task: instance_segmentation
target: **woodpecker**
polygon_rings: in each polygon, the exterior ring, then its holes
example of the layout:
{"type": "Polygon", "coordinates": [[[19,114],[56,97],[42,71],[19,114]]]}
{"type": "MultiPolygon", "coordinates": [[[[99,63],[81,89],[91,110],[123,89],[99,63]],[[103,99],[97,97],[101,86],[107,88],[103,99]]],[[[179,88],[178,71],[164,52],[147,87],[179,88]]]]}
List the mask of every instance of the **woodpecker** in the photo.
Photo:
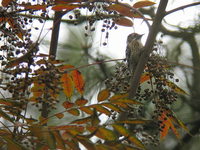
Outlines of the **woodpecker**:
{"type": "Polygon", "coordinates": [[[141,42],[141,37],[144,35],[142,34],[132,33],[128,35],[127,40],[126,55],[126,59],[128,66],[128,68],[131,74],[134,73],[135,70],[138,62],[142,51],[143,45],[141,42]]]}

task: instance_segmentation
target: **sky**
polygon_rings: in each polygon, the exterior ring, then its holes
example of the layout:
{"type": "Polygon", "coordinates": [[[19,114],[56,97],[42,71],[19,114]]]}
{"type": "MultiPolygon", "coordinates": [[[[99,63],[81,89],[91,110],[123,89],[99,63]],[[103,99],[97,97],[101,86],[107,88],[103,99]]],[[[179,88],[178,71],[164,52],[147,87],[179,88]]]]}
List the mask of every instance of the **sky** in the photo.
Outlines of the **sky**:
{"type": "MultiPolygon", "coordinates": [[[[105,54],[109,55],[114,58],[120,58],[125,57],[126,39],[129,33],[136,32],[140,34],[144,34],[144,36],[142,38],[142,42],[145,43],[148,33],[148,29],[146,25],[142,20],[143,19],[134,19],[134,25],[133,27],[129,27],[119,26],[120,27],[116,30],[118,31],[112,30],[110,33],[110,37],[107,46],[101,46],[100,51],[105,54]]],[[[169,24],[176,25],[181,25],[182,27],[186,27],[190,25],[195,15],[197,16],[196,12],[194,10],[195,7],[191,7],[180,11],[178,11],[173,14],[168,15],[165,19],[169,24]]],[[[169,0],[167,10],[169,10],[191,3],[191,0],[173,0],[169,0]]],[[[122,2],[127,2],[130,0],[125,0],[122,2]]],[[[160,1],[156,0],[154,2],[158,3],[160,1]]],[[[167,42],[169,40],[167,39],[163,39],[167,42]]],[[[133,5],[134,2],[133,2],[129,4],[132,5],[133,5]]]]}

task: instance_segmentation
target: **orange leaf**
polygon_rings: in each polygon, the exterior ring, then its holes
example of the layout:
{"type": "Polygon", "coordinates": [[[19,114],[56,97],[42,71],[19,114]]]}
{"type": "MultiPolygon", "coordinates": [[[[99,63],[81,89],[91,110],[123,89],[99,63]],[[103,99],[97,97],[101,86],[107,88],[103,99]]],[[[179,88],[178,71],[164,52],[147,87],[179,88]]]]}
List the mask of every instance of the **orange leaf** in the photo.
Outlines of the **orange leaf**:
{"type": "Polygon", "coordinates": [[[174,126],[170,118],[172,117],[169,117],[165,114],[167,114],[167,111],[163,111],[163,113],[159,117],[158,119],[163,122],[160,124],[161,129],[160,134],[160,138],[163,139],[165,138],[168,133],[170,128],[171,128],[173,132],[176,136],[178,138],[180,138],[180,135],[174,126]]]}
{"type": "Polygon", "coordinates": [[[62,4],[59,4],[54,6],[53,5],[52,10],[59,11],[68,10],[72,10],[81,6],[80,4],[70,4],[66,5],[62,4]]]}
{"type": "Polygon", "coordinates": [[[45,11],[48,6],[49,5],[42,5],[36,4],[38,5],[20,5],[22,6],[26,9],[37,10],[44,10],[45,11]]]}
{"type": "Polygon", "coordinates": [[[72,77],[75,87],[80,94],[82,95],[84,91],[84,87],[85,83],[82,75],[78,70],[73,70],[71,73],[72,77]]]}
{"type": "Polygon", "coordinates": [[[2,4],[3,7],[7,7],[13,0],[2,0],[1,4],[2,4]]]}
{"type": "Polygon", "coordinates": [[[121,17],[121,18],[114,19],[114,21],[116,24],[128,27],[132,27],[133,26],[133,22],[130,20],[126,18],[121,17]]]}
{"type": "Polygon", "coordinates": [[[140,0],[134,4],[133,7],[136,8],[140,8],[153,5],[157,3],[147,0],[140,0]]]}
{"type": "Polygon", "coordinates": [[[75,116],[79,116],[80,113],[78,109],[71,109],[67,111],[69,113],[75,116]]]}
{"type": "Polygon", "coordinates": [[[68,98],[70,98],[72,95],[74,88],[74,86],[72,78],[70,77],[68,73],[66,73],[62,75],[60,81],[61,79],[63,90],[63,91],[68,98]]]}
{"type": "Polygon", "coordinates": [[[82,106],[88,103],[88,100],[87,100],[83,98],[79,99],[78,98],[75,102],[76,105],[81,106],[82,106]]]}
{"type": "Polygon", "coordinates": [[[56,117],[60,119],[64,117],[64,114],[62,113],[58,113],[54,115],[56,116],[56,117]]]}
{"type": "Polygon", "coordinates": [[[110,93],[108,89],[105,89],[103,90],[98,93],[97,99],[99,103],[100,102],[106,100],[110,95],[110,93]]]}
{"type": "Polygon", "coordinates": [[[68,101],[64,101],[66,102],[62,102],[64,103],[62,104],[64,108],[68,109],[69,108],[73,107],[74,105],[75,104],[68,101]]]}
{"type": "Polygon", "coordinates": [[[142,75],[140,79],[140,83],[144,83],[145,81],[150,80],[150,78],[149,73],[146,73],[142,74],[142,75]]]}

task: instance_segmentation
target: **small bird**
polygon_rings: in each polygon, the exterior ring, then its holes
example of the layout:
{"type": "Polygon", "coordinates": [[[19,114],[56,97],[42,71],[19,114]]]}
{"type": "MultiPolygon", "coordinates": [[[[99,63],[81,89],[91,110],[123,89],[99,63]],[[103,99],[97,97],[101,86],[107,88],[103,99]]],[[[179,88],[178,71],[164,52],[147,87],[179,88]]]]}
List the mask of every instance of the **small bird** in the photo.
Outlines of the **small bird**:
{"type": "Polygon", "coordinates": [[[127,40],[126,55],[126,59],[128,66],[128,68],[131,74],[133,74],[136,68],[140,56],[142,51],[143,45],[141,42],[141,37],[144,35],[142,34],[132,33],[128,35],[127,40]]]}

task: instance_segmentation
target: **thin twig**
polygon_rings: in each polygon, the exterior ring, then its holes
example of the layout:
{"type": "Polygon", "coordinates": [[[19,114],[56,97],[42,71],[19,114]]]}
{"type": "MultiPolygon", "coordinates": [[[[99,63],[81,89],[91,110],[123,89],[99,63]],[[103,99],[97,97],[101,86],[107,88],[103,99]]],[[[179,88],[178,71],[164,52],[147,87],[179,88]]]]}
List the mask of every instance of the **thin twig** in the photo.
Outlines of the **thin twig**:
{"type": "Polygon", "coordinates": [[[200,2],[196,2],[189,4],[179,7],[176,8],[166,12],[165,15],[166,16],[177,11],[187,8],[193,6],[200,5],[200,2]]]}
{"type": "Polygon", "coordinates": [[[73,68],[70,68],[63,71],[62,73],[67,73],[67,72],[75,70],[80,69],[87,67],[92,66],[99,64],[110,62],[115,61],[125,60],[123,59],[112,59],[110,60],[102,61],[91,63],[93,64],[88,64],[77,67],[73,68]]]}

